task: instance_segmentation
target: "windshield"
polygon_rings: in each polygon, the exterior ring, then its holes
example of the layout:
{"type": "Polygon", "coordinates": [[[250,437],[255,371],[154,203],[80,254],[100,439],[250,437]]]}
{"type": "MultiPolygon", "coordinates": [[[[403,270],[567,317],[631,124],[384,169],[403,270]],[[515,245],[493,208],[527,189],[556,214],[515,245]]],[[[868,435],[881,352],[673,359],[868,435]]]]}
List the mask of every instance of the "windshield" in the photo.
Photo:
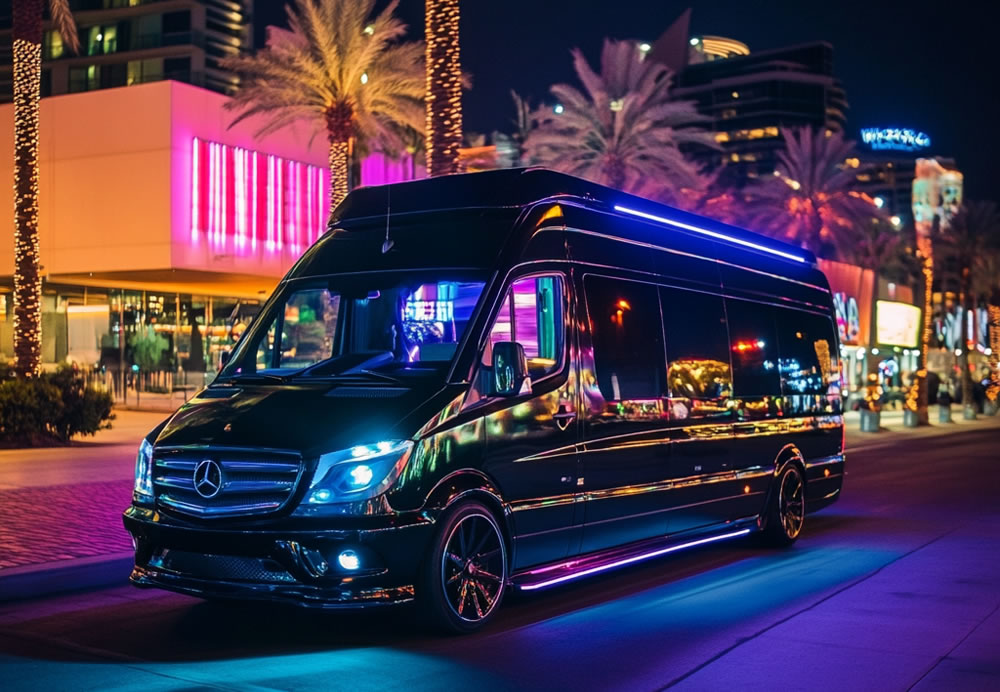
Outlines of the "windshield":
{"type": "Polygon", "coordinates": [[[440,271],[384,272],[309,280],[285,285],[240,340],[229,363],[220,374],[220,379],[259,376],[283,379],[292,376],[328,376],[389,377],[443,371],[452,360],[485,286],[481,277],[440,271]]]}

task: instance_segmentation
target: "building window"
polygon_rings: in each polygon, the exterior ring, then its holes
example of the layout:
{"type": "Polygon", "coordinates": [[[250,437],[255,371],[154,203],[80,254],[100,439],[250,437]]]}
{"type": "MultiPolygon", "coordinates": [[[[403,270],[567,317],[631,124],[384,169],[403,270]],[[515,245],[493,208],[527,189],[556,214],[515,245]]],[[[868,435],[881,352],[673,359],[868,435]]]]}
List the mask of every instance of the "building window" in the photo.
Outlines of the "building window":
{"type": "Polygon", "coordinates": [[[99,55],[117,52],[117,27],[114,25],[100,25],[91,27],[87,31],[86,55],[99,55]]]}
{"type": "Polygon", "coordinates": [[[587,309],[591,328],[597,384],[605,401],[618,401],[661,398],[665,395],[666,372],[662,325],[658,292],[656,286],[636,282],[592,276],[588,276],[585,282],[587,309]]]}
{"type": "Polygon", "coordinates": [[[48,31],[44,33],[43,42],[43,59],[48,60],[57,59],[63,57],[65,49],[61,36],[58,31],[48,31]]]}

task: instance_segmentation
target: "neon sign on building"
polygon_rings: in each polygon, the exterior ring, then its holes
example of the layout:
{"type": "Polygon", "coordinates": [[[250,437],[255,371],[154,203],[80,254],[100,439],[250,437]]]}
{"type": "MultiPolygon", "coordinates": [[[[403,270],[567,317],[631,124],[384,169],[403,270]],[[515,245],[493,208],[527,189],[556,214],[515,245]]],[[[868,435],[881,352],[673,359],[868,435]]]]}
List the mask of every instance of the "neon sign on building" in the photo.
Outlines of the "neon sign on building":
{"type": "Polygon", "coordinates": [[[203,237],[213,246],[252,253],[260,250],[276,252],[286,249],[299,252],[316,240],[324,230],[329,213],[329,172],[324,168],[250,150],[195,138],[192,142],[191,177],[191,241],[197,244],[203,237]]]}
{"type": "Polygon", "coordinates": [[[862,142],[874,150],[894,150],[911,152],[926,149],[931,145],[931,139],[926,133],[907,128],[863,128],[861,132],[862,142]]]}

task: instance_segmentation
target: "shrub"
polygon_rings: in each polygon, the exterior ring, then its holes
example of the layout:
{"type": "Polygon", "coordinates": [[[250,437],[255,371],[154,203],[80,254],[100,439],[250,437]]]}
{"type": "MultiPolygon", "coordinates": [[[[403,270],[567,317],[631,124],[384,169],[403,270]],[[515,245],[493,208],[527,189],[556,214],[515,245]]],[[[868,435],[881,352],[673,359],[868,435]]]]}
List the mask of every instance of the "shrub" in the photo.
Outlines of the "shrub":
{"type": "Polygon", "coordinates": [[[93,435],[100,429],[109,428],[113,418],[111,395],[87,387],[83,376],[70,366],[61,366],[56,372],[44,374],[37,378],[23,380],[11,378],[6,368],[0,370],[0,444],[7,446],[31,446],[55,442],[66,443],[76,434],[93,435]]]}

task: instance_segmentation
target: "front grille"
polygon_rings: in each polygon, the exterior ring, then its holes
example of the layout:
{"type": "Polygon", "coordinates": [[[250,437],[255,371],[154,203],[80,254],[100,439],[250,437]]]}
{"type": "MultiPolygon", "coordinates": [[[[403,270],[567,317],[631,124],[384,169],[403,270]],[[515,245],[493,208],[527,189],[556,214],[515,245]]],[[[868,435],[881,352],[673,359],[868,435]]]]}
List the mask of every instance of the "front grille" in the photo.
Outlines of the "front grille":
{"type": "Polygon", "coordinates": [[[220,555],[204,554],[168,549],[161,549],[150,559],[149,566],[158,569],[193,578],[264,583],[288,583],[295,582],[295,578],[277,562],[271,559],[220,555]]]}
{"type": "Polygon", "coordinates": [[[189,447],[155,448],[153,456],[153,484],[157,502],[160,506],[191,515],[203,517],[216,517],[266,514],[279,510],[290,498],[297,484],[302,468],[302,459],[297,453],[273,450],[266,451],[233,448],[189,447]],[[200,486],[205,494],[210,494],[216,484],[219,488],[213,496],[206,497],[196,489],[196,472],[204,462],[214,462],[214,467],[209,469],[212,483],[200,486]]]}

